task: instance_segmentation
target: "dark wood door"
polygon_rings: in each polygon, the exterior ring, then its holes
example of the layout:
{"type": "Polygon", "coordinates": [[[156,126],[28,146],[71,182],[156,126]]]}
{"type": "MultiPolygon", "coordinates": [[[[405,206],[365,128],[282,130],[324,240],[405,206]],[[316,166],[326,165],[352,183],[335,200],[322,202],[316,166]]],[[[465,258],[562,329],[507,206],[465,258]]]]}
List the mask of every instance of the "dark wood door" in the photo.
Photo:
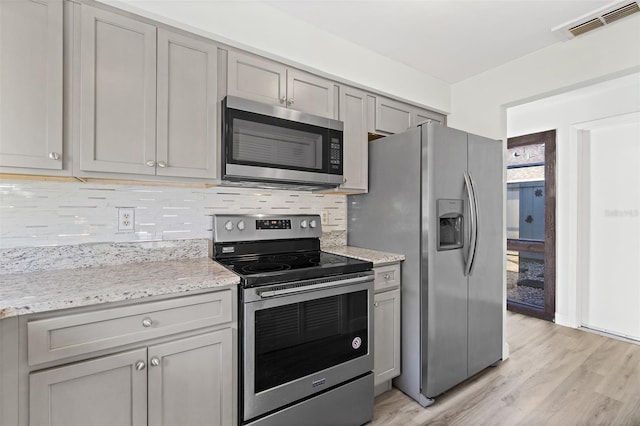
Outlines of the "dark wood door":
{"type": "Polygon", "coordinates": [[[521,136],[508,139],[507,174],[507,309],[547,320],[554,321],[555,307],[555,226],[556,196],[555,174],[556,130],[550,130],[543,132],[521,136]]]}

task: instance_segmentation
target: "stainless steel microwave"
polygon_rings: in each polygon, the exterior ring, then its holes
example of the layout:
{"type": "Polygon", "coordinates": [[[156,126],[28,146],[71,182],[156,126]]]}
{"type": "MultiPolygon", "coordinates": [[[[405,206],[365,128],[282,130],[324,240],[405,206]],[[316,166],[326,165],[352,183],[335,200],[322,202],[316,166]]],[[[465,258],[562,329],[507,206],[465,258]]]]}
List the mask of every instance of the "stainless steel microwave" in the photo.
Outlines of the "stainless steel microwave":
{"type": "Polygon", "coordinates": [[[340,185],[343,181],[343,123],[333,119],[317,116],[278,106],[274,106],[232,96],[228,96],[222,101],[222,183],[245,184],[249,186],[278,187],[330,188],[340,185]]]}

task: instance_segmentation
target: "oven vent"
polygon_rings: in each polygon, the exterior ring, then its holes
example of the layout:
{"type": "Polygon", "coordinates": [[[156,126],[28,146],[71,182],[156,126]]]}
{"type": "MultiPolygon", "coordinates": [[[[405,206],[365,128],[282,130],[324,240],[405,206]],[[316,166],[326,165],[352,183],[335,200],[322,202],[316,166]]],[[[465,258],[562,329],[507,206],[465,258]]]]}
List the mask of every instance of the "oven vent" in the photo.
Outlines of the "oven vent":
{"type": "Polygon", "coordinates": [[[563,40],[568,40],[617,21],[627,17],[637,12],[640,12],[640,7],[636,1],[630,3],[628,1],[624,2],[617,2],[610,4],[591,13],[584,15],[577,19],[556,27],[551,30],[555,35],[563,40]]]}

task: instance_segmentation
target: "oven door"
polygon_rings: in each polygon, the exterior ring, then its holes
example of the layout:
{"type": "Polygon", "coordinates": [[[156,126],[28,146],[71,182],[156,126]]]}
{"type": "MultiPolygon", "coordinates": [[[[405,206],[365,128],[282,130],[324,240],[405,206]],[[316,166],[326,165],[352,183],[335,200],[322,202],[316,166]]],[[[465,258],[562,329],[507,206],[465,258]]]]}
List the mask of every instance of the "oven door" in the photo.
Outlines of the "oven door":
{"type": "Polygon", "coordinates": [[[373,369],[373,335],[372,324],[373,302],[373,275],[368,275],[330,282],[325,279],[306,282],[304,286],[297,283],[247,289],[258,300],[244,303],[244,368],[243,389],[244,398],[243,419],[248,420],[367,373],[373,369]]]}
{"type": "Polygon", "coordinates": [[[342,183],[342,149],[343,139],[342,122],[323,117],[316,116],[277,106],[273,106],[231,96],[227,96],[223,103],[223,180],[242,181],[258,181],[297,184],[305,184],[329,187],[336,186],[342,183]]]}

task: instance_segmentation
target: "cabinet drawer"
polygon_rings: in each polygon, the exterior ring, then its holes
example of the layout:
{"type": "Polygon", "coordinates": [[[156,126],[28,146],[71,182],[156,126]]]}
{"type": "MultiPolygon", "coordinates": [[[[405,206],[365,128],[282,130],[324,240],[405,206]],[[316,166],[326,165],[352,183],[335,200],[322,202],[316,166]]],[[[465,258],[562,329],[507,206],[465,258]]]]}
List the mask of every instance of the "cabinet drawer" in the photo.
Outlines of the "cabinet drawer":
{"type": "Polygon", "coordinates": [[[400,286],[401,277],[400,272],[400,263],[384,266],[374,268],[375,277],[374,284],[374,292],[384,291],[395,288],[400,286]]]}
{"type": "Polygon", "coordinates": [[[32,321],[27,323],[28,357],[29,366],[141,341],[232,321],[232,290],[228,289],[213,293],[155,302],[142,303],[138,305],[105,309],[32,321]]]}

